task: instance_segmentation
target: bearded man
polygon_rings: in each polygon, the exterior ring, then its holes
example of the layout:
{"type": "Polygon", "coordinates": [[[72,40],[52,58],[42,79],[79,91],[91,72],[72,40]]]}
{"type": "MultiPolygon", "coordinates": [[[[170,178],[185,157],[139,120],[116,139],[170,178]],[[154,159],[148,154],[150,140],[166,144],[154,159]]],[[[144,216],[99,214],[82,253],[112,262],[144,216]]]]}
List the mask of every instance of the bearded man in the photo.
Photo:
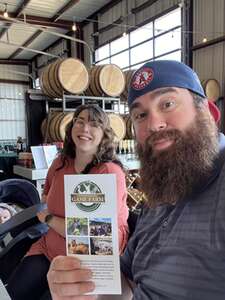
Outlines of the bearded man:
{"type": "MultiPolygon", "coordinates": [[[[199,80],[195,72],[184,64],[174,61],[153,61],[147,63],[134,73],[130,85],[128,102],[137,142],[137,151],[141,165],[140,172],[142,180],[142,186],[147,198],[136,225],[135,231],[129,241],[121,260],[121,272],[132,283],[133,291],[132,300],[222,300],[225,296],[225,166],[225,138],[223,134],[219,133],[216,125],[220,118],[220,113],[215,104],[207,100],[199,80]]],[[[49,285],[54,299],[67,299],[66,296],[73,296],[73,299],[96,299],[92,296],[81,296],[95,289],[91,278],[91,273],[82,269],[77,258],[58,257],[53,261],[48,275],[49,285]]],[[[128,295],[121,299],[130,299],[128,295]]],[[[110,299],[106,296],[100,299],[110,299]]]]}

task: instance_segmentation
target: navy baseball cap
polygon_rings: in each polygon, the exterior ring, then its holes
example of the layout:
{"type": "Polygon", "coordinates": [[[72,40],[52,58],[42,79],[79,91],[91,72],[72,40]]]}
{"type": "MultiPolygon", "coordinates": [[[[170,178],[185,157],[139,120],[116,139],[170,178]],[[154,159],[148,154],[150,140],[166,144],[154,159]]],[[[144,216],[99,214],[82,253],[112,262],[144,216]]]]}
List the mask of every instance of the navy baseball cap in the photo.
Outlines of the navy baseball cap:
{"type": "Polygon", "coordinates": [[[134,74],[131,79],[128,97],[128,101],[129,107],[135,99],[149,92],[159,88],[168,87],[178,87],[187,89],[205,98],[206,97],[197,74],[189,67],[181,62],[170,60],[159,60],[148,62],[138,69],[134,74]]]}
{"type": "MultiPolygon", "coordinates": [[[[151,61],[146,63],[137,70],[133,75],[131,79],[129,87],[128,100],[128,106],[130,107],[134,100],[139,97],[149,92],[159,88],[168,87],[174,87],[183,88],[187,89],[196,94],[204,98],[206,98],[205,94],[200,81],[197,74],[188,66],[180,62],[171,60],[158,60],[156,61],[151,61]]],[[[213,102],[209,102],[209,108],[216,122],[218,122],[220,118],[220,114],[219,110],[213,102]]]]}

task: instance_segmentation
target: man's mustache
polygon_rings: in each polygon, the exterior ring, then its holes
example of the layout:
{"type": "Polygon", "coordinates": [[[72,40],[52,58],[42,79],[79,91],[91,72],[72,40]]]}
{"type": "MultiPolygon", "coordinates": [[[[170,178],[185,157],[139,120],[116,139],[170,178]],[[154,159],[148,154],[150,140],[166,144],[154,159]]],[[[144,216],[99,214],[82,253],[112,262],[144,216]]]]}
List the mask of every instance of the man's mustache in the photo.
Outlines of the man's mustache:
{"type": "Polygon", "coordinates": [[[163,139],[173,139],[175,142],[181,139],[183,135],[182,135],[181,131],[180,131],[176,129],[171,129],[169,130],[164,130],[156,132],[157,131],[150,131],[148,137],[147,137],[145,145],[149,147],[150,146],[151,146],[156,142],[163,139]]]}

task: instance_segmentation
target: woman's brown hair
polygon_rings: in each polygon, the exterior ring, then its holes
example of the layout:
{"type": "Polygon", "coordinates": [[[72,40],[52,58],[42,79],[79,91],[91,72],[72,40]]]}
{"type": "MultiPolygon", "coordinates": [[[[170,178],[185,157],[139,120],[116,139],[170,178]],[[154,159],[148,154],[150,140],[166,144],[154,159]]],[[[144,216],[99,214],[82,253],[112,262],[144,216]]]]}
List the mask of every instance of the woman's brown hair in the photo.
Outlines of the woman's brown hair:
{"type": "Polygon", "coordinates": [[[98,105],[90,104],[85,104],[87,105],[82,105],[78,107],[74,113],[72,121],[67,125],[66,130],[64,145],[61,156],[62,164],[61,168],[63,167],[68,159],[74,159],[76,156],[76,147],[72,139],[72,131],[74,119],[76,119],[83,110],[87,110],[89,114],[89,121],[95,121],[99,123],[103,131],[103,137],[101,142],[99,145],[98,150],[95,155],[93,161],[85,169],[82,173],[87,173],[93,166],[103,162],[107,162],[112,161],[118,164],[122,167],[121,163],[116,156],[116,148],[115,135],[110,125],[109,119],[107,115],[98,105]]]}

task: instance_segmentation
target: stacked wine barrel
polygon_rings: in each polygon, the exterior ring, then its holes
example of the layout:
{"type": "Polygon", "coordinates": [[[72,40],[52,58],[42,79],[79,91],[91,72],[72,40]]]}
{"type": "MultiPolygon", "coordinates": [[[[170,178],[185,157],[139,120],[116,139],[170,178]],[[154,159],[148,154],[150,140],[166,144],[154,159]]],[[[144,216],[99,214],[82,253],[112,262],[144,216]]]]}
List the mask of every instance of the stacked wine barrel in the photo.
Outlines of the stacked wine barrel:
{"type": "Polygon", "coordinates": [[[134,137],[134,128],[132,123],[131,118],[129,114],[125,114],[124,116],[123,114],[124,123],[125,121],[126,132],[125,139],[133,139],[134,137]]]}
{"type": "Polygon", "coordinates": [[[124,90],[121,95],[121,101],[126,103],[128,98],[128,91],[130,82],[133,75],[135,71],[136,70],[128,70],[124,72],[125,80],[125,86],[124,90]]]}
{"type": "Polygon", "coordinates": [[[40,77],[40,83],[43,93],[52,98],[62,98],[63,92],[66,92],[70,94],[80,94],[84,92],[87,88],[89,84],[89,73],[86,67],[82,61],[78,59],[72,58],[68,58],[66,59],[60,59],[49,65],[45,68],[40,77]]]}
{"type": "Polygon", "coordinates": [[[40,77],[40,83],[43,93],[52,98],[62,98],[63,93],[82,95],[85,91],[86,95],[99,97],[100,96],[119,97],[124,90],[125,86],[125,77],[123,71],[115,64],[97,65],[93,65],[89,71],[81,60],[74,58],[69,58],[65,59],[60,59],[49,65],[44,69],[40,77]]]}
{"type": "Polygon", "coordinates": [[[122,95],[120,94],[124,91],[125,85],[125,79],[123,71],[116,65],[114,64],[108,64],[104,65],[96,65],[91,67],[89,74],[90,72],[90,84],[86,92],[84,93],[87,95],[96,96],[100,96],[107,95],[112,97],[116,97],[122,95]]]}
{"type": "MultiPolygon", "coordinates": [[[[52,111],[42,122],[41,127],[41,131],[43,138],[44,142],[52,142],[63,141],[65,137],[65,133],[68,123],[70,123],[73,117],[73,112],[66,113],[64,112],[52,111]]],[[[128,115],[124,116],[118,114],[110,113],[108,116],[110,121],[110,125],[114,132],[116,136],[116,141],[119,141],[125,138],[132,138],[133,135],[131,127],[131,122],[128,115]]]]}
{"type": "Polygon", "coordinates": [[[126,134],[126,124],[122,116],[118,114],[111,113],[109,114],[108,115],[109,119],[111,128],[112,128],[116,136],[116,140],[119,141],[125,138],[126,134]]]}
{"type": "Polygon", "coordinates": [[[51,142],[64,141],[66,128],[68,124],[72,121],[73,116],[73,112],[68,113],[62,112],[51,112],[42,122],[41,127],[41,131],[43,138],[44,142],[51,142]]]}
{"type": "Polygon", "coordinates": [[[206,97],[211,100],[215,102],[217,101],[220,95],[220,92],[221,90],[219,82],[215,79],[209,79],[205,80],[202,80],[201,83],[203,88],[205,92],[206,97]]]}

